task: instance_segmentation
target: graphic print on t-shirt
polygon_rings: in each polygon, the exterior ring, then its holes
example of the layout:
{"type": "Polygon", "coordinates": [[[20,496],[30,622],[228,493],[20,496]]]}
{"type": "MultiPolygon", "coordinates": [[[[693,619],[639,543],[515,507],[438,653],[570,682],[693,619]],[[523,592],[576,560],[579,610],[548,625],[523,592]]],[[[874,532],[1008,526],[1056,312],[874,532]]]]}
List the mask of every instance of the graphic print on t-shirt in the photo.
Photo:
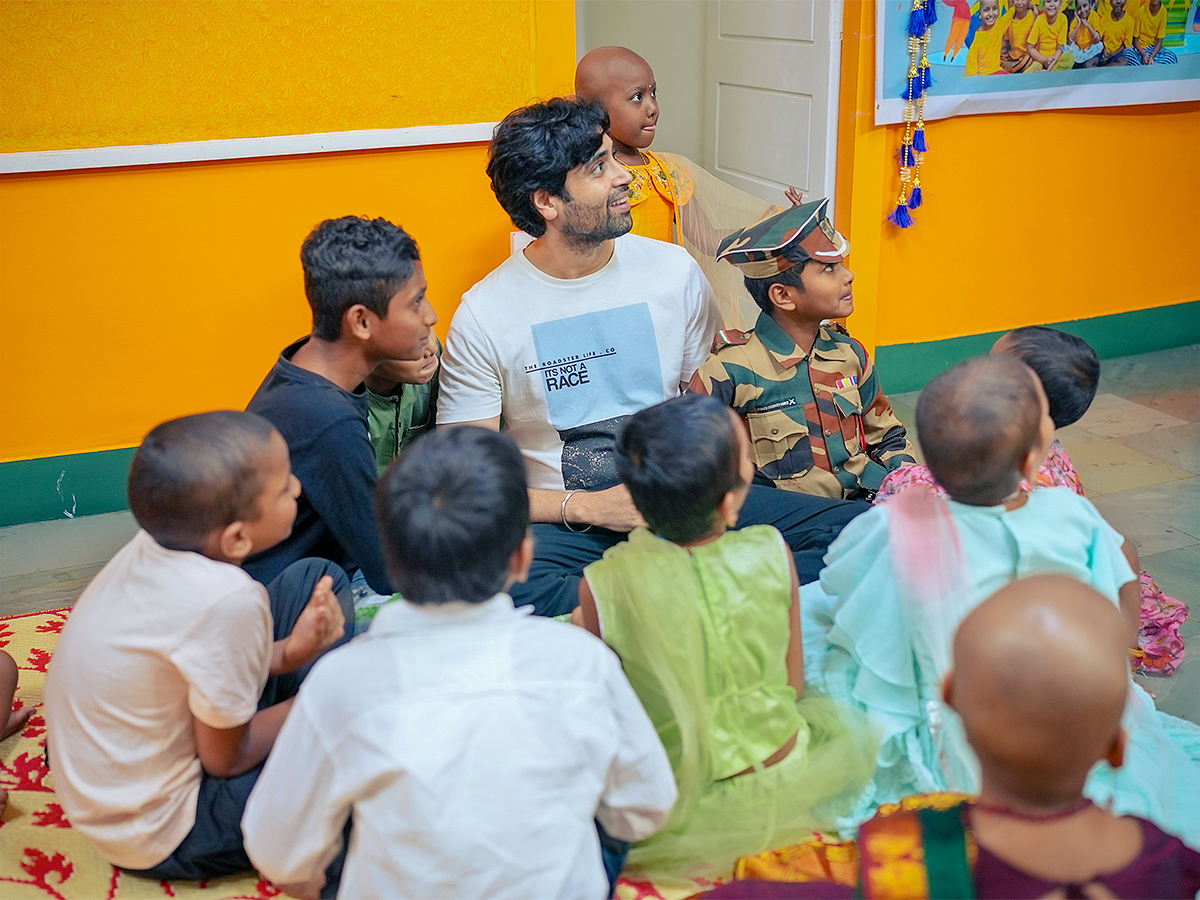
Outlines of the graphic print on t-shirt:
{"type": "Polygon", "coordinates": [[[615,431],[623,418],[644,407],[660,402],[665,396],[656,337],[648,304],[640,303],[537,324],[531,328],[537,363],[524,367],[528,376],[541,380],[550,421],[563,440],[562,469],[566,490],[602,488],[617,483],[611,459],[615,431]]]}

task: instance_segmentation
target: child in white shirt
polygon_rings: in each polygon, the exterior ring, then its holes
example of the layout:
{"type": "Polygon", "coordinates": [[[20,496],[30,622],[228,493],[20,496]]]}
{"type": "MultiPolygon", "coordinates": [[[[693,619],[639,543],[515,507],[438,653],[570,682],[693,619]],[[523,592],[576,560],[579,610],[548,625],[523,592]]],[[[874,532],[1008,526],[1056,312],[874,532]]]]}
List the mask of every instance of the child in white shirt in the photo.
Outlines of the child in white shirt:
{"type": "Polygon", "coordinates": [[[617,843],[644,838],[659,829],[676,799],[675,781],[661,743],[612,651],[586,632],[515,609],[506,589],[527,575],[533,552],[524,462],[512,439],[494,431],[465,426],[431,432],[406,449],[379,483],[377,498],[385,557],[400,594],[379,610],[366,634],[313,668],[247,806],[242,825],[250,856],[263,874],[296,896],[314,896],[352,814],[353,825],[339,897],[604,897],[610,893],[625,849],[603,854],[594,819],[617,843]],[[370,690],[346,691],[347,684],[370,684],[370,690]]]}

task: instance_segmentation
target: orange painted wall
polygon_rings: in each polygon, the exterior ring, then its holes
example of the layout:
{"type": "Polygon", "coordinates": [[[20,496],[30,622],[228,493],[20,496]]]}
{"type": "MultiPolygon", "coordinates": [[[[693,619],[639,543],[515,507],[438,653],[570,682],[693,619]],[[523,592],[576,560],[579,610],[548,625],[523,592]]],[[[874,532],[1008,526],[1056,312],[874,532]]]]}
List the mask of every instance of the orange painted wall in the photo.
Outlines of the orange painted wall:
{"type": "MultiPolygon", "coordinates": [[[[485,144],[0,177],[0,331],[6,348],[0,355],[0,462],[133,446],[159,420],[203,410],[243,407],[283,346],[309,331],[298,253],[302,238],[322,219],[348,214],[383,216],[411,230],[421,248],[442,336],[461,294],[507,256],[511,225],[496,202],[486,178],[485,144]]],[[[569,87],[575,63],[573,2],[514,0],[505,4],[528,14],[521,21],[522,44],[491,57],[440,50],[440,66],[469,71],[477,83],[508,79],[511,94],[486,104],[442,88],[419,65],[409,74],[398,64],[395,72],[407,91],[433,92],[447,107],[432,124],[497,120],[516,106],[569,87]],[[513,70],[502,76],[495,68],[502,62],[513,70]]],[[[414,46],[414,36],[402,22],[392,41],[399,48],[414,46]]],[[[384,4],[443,8],[442,21],[457,3],[384,4]]],[[[267,3],[266,8],[287,11],[292,4],[267,3]]],[[[357,4],[331,4],[351,11],[357,4]]]]}
{"type": "Polygon", "coordinates": [[[1200,143],[1200,103],[959,117],[927,123],[927,138],[931,149],[921,175],[925,204],[914,212],[915,226],[903,231],[883,221],[896,204],[899,188],[896,160],[904,126],[874,126],[875,4],[869,0],[847,0],[844,26],[837,207],[838,224],[852,240],[857,309],[848,324],[855,335],[872,345],[912,343],[1200,301],[1200,179],[1192,172],[1200,143]]]}

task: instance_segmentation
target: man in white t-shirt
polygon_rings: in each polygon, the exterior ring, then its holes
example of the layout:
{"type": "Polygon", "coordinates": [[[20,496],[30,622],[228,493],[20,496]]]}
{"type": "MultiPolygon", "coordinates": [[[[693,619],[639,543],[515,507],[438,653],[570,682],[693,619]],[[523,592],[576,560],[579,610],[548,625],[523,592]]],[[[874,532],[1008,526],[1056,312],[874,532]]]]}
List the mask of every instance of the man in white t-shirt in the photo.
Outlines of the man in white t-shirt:
{"type": "MultiPolygon", "coordinates": [[[[494,192],[516,226],[536,238],[465,294],[451,325],[444,357],[438,424],[472,424],[509,431],[526,460],[537,554],[528,582],[512,591],[516,604],[532,604],[538,614],[559,615],[575,608],[581,569],[643,522],[615,471],[611,452],[617,430],[632,413],[677,395],[706,358],[720,321],[715,298],[699,267],[682,247],[630,234],[629,172],[614,159],[604,107],[574,98],[558,98],[513,112],[498,126],[490,150],[488,170],[494,192]]],[[[778,527],[793,550],[802,582],[815,579],[825,549],[847,521],[867,506],[754,486],[738,525],[766,523],[778,527]]]]}

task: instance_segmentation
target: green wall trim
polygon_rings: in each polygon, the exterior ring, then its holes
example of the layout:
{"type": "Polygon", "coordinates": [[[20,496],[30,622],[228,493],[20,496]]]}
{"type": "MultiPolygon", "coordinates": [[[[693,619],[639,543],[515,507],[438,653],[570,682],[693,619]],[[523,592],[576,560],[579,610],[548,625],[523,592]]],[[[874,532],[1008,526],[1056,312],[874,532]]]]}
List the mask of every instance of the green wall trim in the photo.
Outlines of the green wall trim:
{"type": "MultiPolygon", "coordinates": [[[[111,512],[127,509],[126,487],[128,472],[136,448],[120,449],[0,463],[0,526],[5,526],[111,512]]],[[[1102,359],[1200,343],[1200,301],[1184,304],[1068,322],[1052,323],[1056,327],[1084,338],[1095,347],[1102,359]]],[[[930,378],[966,358],[987,352],[1003,331],[930,342],[880,346],[875,356],[880,379],[888,394],[919,390],[930,378]]]]}
{"type": "MultiPolygon", "coordinates": [[[[1049,323],[1053,327],[1081,337],[1091,344],[1102,359],[1145,353],[1200,343],[1200,300],[1183,304],[1065,322],[1049,323]]],[[[876,351],[876,366],[883,389],[890,394],[919,390],[934,376],[965,359],[988,352],[1003,331],[989,333],[928,342],[879,346],[876,351]]]]}
{"type": "Polygon", "coordinates": [[[128,509],[127,494],[128,473],[136,447],[0,463],[0,526],[5,526],[104,513],[128,509]]]}

